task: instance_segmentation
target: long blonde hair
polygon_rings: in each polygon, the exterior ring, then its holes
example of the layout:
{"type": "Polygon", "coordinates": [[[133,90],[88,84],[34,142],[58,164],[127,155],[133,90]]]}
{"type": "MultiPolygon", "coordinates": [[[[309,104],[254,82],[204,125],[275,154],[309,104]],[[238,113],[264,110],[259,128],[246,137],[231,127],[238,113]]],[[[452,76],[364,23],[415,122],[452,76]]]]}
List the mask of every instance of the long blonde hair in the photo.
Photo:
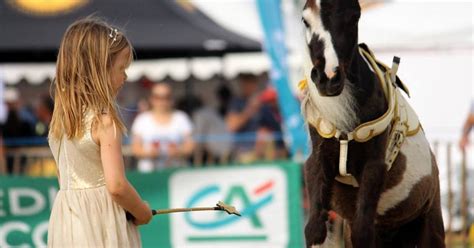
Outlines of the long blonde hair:
{"type": "Polygon", "coordinates": [[[130,55],[129,62],[131,62],[133,49],[129,41],[122,32],[96,17],[87,17],[71,24],[64,35],[60,47],[56,67],[56,77],[54,81],[54,111],[50,127],[50,137],[60,139],[64,134],[69,139],[82,137],[84,133],[84,111],[93,111],[95,120],[99,120],[101,114],[105,112],[111,116],[115,124],[123,132],[127,131],[119,115],[115,99],[115,93],[111,81],[110,69],[114,60],[122,49],[130,48],[130,55]]]}

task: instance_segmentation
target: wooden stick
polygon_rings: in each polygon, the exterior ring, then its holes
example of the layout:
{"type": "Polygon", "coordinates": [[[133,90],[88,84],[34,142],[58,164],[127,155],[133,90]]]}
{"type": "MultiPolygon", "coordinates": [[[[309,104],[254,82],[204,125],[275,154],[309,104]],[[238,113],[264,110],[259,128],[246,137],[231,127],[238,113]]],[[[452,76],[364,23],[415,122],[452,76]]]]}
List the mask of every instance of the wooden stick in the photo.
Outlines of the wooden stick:
{"type": "MultiPolygon", "coordinates": [[[[216,205],[215,207],[206,207],[184,208],[176,208],[170,209],[156,210],[152,210],[152,214],[154,215],[165,214],[181,212],[202,211],[224,211],[228,213],[229,214],[233,214],[238,216],[242,215],[232,206],[219,201],[216,205]]],[[[133,220],[134,216],[128,212],[126,212],[126,219],[129,220],[133,220]]]]}
{"type": "Polygon", "coordinates": [[[200,211],[208,211],[223,210],[217,207],[197,207],[195,208],[176,208],[172,209],[156,210],[152,210],[152,214],[154,215],[165,214],[181,212],[185,212],[200,211]]]}

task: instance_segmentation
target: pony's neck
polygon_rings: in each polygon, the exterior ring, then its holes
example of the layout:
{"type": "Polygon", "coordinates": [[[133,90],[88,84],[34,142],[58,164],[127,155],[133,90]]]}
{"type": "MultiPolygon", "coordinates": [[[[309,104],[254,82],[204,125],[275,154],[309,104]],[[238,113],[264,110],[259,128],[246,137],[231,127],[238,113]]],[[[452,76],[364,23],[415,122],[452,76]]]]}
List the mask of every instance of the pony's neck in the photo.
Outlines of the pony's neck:
{"type": "Polygon", "coordinates": [[[356,90],[353,91],[354,96],[358,106],[357,113],[358,120],[362,123],[376,119],[384,114],[388,107],[383,90],[378,79],[365,60],[360,53],[358,47],[354,49],[352,62],[348,76],[349,81],[351,82],[356,90]]]}

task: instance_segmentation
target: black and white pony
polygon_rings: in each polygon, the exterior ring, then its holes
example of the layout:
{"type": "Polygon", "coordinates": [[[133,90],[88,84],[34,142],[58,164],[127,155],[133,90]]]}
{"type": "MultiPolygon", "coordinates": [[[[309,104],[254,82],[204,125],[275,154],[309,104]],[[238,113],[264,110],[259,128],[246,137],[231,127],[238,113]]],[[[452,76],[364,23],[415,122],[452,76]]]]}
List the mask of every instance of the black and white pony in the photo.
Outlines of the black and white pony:
{"type": "Polygon", "coordinates": [[[361,12],[358,0],[307,0],[302,15],[306,30],[308,56],[302,112],[308,124],[312,145],[312,152],[305,165],[305,179],[310,202],[310,217],[305,229],[307,247],[323,244],[327,235],[326,224],[329,210],[335,210],[345,221],[345,247],[428,247],[433,248],[444,247],[444,227],[441,213],[438,171],[435,159],[416,115],[402,95],[401,90],[408,92],[396,75],[396,68],[390,68],[377,61],[366,45],[358,45],[358,23],[361,12]]]}

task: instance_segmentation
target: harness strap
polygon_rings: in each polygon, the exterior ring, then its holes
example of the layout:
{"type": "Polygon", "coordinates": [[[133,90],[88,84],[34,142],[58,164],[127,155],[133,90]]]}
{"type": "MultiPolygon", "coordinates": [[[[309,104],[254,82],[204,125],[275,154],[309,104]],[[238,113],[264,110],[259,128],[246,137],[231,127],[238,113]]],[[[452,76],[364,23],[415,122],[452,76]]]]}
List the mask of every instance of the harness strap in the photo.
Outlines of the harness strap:
{"type": "Polygon", "coordinates": [[[394,86],[397,87],[396,83],[396,73],[397,73],[400,62],[400,58],[396,56],[394,56],[391,71],[391,81],[394,86]]]}
{"type": "Polygon", "coordinates": [[[342,176],[351,176],[351,174],[347,173],[347,164],[348,146],[348,140],[340,140],[340,147],[339,166],[339,174],[342,176]]]}
{"type": "MultiPolygon", "coordinates": [[[[353,140],[357,142],[365,142],[391,128],[388,137],[388,142],[385,157],[385,162],[387,167],[387,171],[391,169],[392,165],[399,153],[402,145],[406,137],[414,135],[421,129],[417,116],[403,97],[398,89],[403,89],[408,95],[408,90],[396,75],[401,58],[395,57],[391,68],[376,60],[371,50],[364,44],[359,44],[359,52],[378,78],[388,103],[388,109],[382,116],[374,120],[361,124],[349,133],[343,133],[339,130],[330,122],[320,117],[315,119],[307,119],[308,123],[314,127],[320,136],[327,139],[336,138],[339,142],[339,174],[335,179],[340,182],[355,187],[359,186],[356,178],[347,172],[348,150],[349,142],[353,140]]],[[[308,80],[304,79],[298,85],[301,91],[307,94],[308,80]]],[[[303,102],[308,101],[308,95],[303,102]]]]}
{"type": "Polygon", "coordinates": [[[346,135],[346,139],[341,139],[341,137],[342,133],[338,130],[337,130],[334,136],[335,138],[339,140],[340,145],[339,164],[338,169],[339,167],[339,175],[337,175],[335,179],[340,182],[346,184],[350,185],[354,187],[359,187],[358,183],[354,176],[347,172],[348,149],[349,142],[353,140],[354,139],[353,132],[351,132],[346,135]]]}
{"type": "Polygon", "coordinates": [[[367,58],[369,63],[381,81],[381,85],[389,104],[387,112],[384,116],[369,123],[377,123],[383,127],[378,132],[373,128],[370,136],[362,139],[356,135],[363,125],[359,126],[353,131],[347,134],[347,140],[340,139],[341,132],[337,130],[334,137],[338,139],[340,143],[339,170],[339,175],[336,176],[336,180],[342,183],[357,187],[359,186],[356,178],[347,172],[348,143],[356,137],[358,142],[365,142],[374,136],[378,135],[381,130],[385,130],[388,125],[392,124],[392,130],[389,135],[389,143],[387,147],[388,152],[385,157],[385,161],[387,166],[387,171],[389,171],[399,152],[407,131],[406,126],[402,124],[398,115],[398,98],[395,81],[400,61],[399,57],[394,57],[392,69],[384,72],[378,67],[370,50],[366,51],[361,49],[361,53],[367,58]],[[386,121],[383,120],[385,115],[386,121]]]}

